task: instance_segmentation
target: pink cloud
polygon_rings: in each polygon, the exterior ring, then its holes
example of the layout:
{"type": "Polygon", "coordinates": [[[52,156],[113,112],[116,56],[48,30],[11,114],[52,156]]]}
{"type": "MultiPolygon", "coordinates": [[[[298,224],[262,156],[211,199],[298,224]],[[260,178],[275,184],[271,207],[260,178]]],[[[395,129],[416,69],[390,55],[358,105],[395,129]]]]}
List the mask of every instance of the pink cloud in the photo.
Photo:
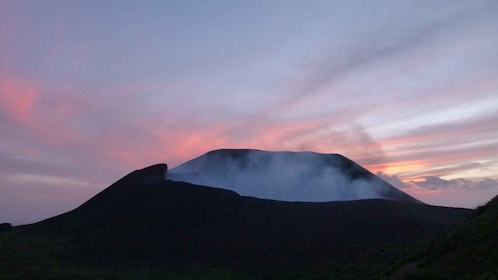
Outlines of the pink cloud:
{"type": "Polygon", "coordinates": [[[43,89],[33,82],[29,83],[18,79],[3,77],[1,87],[3,100],[2,111],[9,119],[21,122],[30,131],[29,135],[39,143],[30,148],[30,154],[34,157],[43,146],[56,148],[70,156],[86,158],[104,164],[115,163],[128,168],[140,168],[145,164],[165,161],[174,165],[213,149],[228,147],[302,151],[308,150],[326,153],[341,153],[364,165],[373,172],[381,171],[399,175],[403,179],[423,175],[442,176],[458,170],[459,162],[478,157],[485,157],[496,148],[495,144],[456,147],[456,150],[445,150],[444,146],[466,144],[468,135],[484,133],[493,129],[497,120],[493,115],[487,120],[472,120],[447,126],[428,126],[406,134],[378,141],[369,136],[368,132],[360,126],[344,123],[357,112],[345,112],[338,118],[334,117],[337,112],[326,114],[311,115],[307,118],[293,119],[277,110],[274,115],[263,112],[248,120],[241,117],[222,118],[222,113],[207,122],[203,115],[194,112],[183,99],[175,100],[170,104],[165,104],[163,110],[144,111],[147,105],[140,95],[140,87],[131,85],[113,89],[102,97],[98,97],[87,89],[64,86],[43,89]],[[440,167],[449,164],[456,165],[453,169],[440,167]],[[102,101],[105,97],[113,95],[113,100],[102,101]]]}
{"type": "Polygon", "coordinates": [[[27,81],[8,76],[2,75],[0,78],[0,93],[1,101],[0,105],[2,116],[18,124],[26,124],[30,119],[32,115],[32,110],[39,95],[39,90],[37,84],[31,81],[27,81]]]}

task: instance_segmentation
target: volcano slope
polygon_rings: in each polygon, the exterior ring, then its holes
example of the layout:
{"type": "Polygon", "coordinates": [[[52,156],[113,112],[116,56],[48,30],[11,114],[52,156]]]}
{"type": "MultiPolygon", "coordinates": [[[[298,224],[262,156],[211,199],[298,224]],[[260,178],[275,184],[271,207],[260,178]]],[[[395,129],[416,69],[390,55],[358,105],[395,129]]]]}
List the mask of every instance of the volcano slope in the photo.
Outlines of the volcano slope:
{"type": "Polygon", "coordinates": [[[391,278],[432,279],[498,279],[498,195],[484,206],[477,208],[473,213],[470,220],[462,226],[432,241],[426,248],[416,255],[409,259],[391,275],[391,278]]]}
{"type": "Polygon", "coordinates": [[[343,201],[365,199],[386,199],[390,200],[418,202],[417,200],[387,183],[383,180],[349,159],[339,154],[323,154],[311,152],[274,152],[246,149],[223,149],[209,152],[170,170],[168,175],[171,180],[180,181],[232,190],[242,195],[268,199],[288,201],[311,201],[315,202],[334,201],[343,201]]]}
{"type": "Polygon", "coordinates": [[[431,238],[463,224],[470,210],[430,206],[420,203],[386,200],[365,200],[315,203],[311,202],[285,202],[241,196],[232,191],[165,180],[166,164],[161,164],[132,172],[74,210],[35,224],[18,227],[0,234],[0,279],[31,279],[56,278],[86,279],[140,277],[149,278],[170,271],[220,271],[234,274],[238,277],[271,278],[281,275],[298,275],[304,271],[321,271],[339,263],[361,263],[368,256],[375,256],[378,252],[422,239],[431,238]]]}

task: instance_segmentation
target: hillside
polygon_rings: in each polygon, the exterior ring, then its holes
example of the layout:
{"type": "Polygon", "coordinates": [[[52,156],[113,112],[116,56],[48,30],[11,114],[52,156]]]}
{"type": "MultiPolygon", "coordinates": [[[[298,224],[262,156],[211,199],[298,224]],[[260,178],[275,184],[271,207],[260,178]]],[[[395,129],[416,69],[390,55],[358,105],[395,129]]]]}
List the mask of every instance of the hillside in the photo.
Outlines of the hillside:
{"type": "Polygon", "coordinates": [[[178,271],[217,271],[229,278],[230,275],[264,278],[279,275],[298,275],[307,271],[322,271],[342,263],[359,263],[382,252],[420,240],[432,238],[458,226],[466,220],[470,210],[437,207],[416,203],[385,200],[366,200],[318,203],[274,201],[241,196],[232,191],[165,180],[166,165],[162,164],[132,172],[73,211],[35,224],[15,228],[0,235],[0,279],[39,278],[47,277],[96,279],[132,277],[150,277],[178,271]]]}
{"type": "Polygon", "coordinates": [[[335,201],[344,201],[364,199],[386,199],[400,201],[418,202],[417,200],[394,187],[346,157],[336,154],[323,154],[311,152],[271,152],[258,150],[240,149],[224,149],[209,152],[170,170],[168,176],[171,180],[180,181],[232,190],[242,195],[268,199],[288,201],[310,201],[314,202],[335,201]]]}
{"type": "Polygon", "coordinates": [[[424,250],[410,259],[393,274],[393,278],[400,276],[412,279],[487,279],[498,279],[498,196],[484,206],[477,209],[473,213],[472,219],[461,227],[452,231],[446,235],[435,240],[424,250]]]}

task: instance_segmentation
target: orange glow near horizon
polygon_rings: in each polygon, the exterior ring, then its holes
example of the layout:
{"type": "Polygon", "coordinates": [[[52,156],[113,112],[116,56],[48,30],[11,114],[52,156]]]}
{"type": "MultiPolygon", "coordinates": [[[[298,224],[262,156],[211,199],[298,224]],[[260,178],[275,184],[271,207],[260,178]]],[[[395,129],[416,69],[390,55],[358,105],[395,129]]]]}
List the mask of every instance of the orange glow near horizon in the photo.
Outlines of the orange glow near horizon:
{"type": "Polygon", "coordinates": [[[383,164],[366,165],[366,168],[373,173],[381,172],[385,174],[392,175],[396,175],[400,174],[407,173],[425,168],[428,165],[420,161],[405,161],[403,162],[398,162],[383,164]]]}

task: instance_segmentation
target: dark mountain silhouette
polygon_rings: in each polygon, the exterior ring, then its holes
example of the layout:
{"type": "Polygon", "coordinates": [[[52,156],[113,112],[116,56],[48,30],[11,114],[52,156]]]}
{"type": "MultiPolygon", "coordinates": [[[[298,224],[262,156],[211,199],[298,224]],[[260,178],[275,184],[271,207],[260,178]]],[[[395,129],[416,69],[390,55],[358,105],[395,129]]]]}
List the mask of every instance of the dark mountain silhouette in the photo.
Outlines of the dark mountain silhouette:
{"type": "Polygon", "coordinates": [[[356,200],[361,199],[384,199],[416,202],[417,200],[394,187],[346,157],[336,154],[324,154],[309,152],[272,152],[244,149],[225,149],[212,151],[170,170],[168,175],[171,180],[180,181],[232,190],[242,195],[286,201],[311,201],[315,202],[356,200]]]}
{"type": "Polygon", "coordinates": [[[465,209],[438,207],[417,203],[381,199],[316,203],[308,202],[285,202],[241,196],[232,191],[165,180],[166,164],[161,164],[132,172],[74,210],[38,223],[15,228],[0,234],[0,278],[42,278],[47,275],[57,278],[95,278],[152,276],[162,270],[217,270],[252,276],[256,278],[271,278],[281,274],[286,275],[301,271],[321,271],[335,264],[347,262],[359,262],[380,252],[422,239],[432,238],[458,226],[464,222],[470,211],[465,209]]]}

